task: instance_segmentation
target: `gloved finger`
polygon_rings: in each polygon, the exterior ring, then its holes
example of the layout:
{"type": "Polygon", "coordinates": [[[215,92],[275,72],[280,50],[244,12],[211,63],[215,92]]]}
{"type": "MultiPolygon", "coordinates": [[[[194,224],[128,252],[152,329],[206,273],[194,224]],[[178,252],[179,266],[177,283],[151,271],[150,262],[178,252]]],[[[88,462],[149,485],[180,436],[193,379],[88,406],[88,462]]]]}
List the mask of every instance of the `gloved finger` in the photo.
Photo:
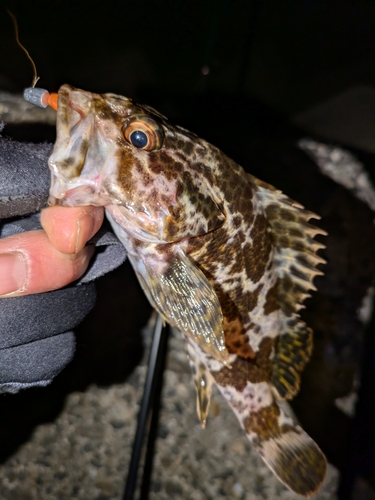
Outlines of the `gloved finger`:
{"type": "Polygon", "coordinates": [[[75,340],[73,332],[65,332],[57,335],[38,339],[4,349],[0,349],[0,394],[3,392],[17,392],[21,389],[34,386],[47,386],[52,380],[71,360],[74,354],[75,346],[75,340]]]}
{"type": "Polygon", "coordinates": [[[67,254],[61,252],[54,247],[44,231],[31,231],[7,237],[0,240],[0,297],[12,297],[34,293],[40,293],[57,289],[65,286],[81,277],[88,267],[89,261],[94,252],[94,247],[86,247],[77,253],[67,254]]]}
{"type": "Polygon", "coordinates": [[[52,244],[61,252],[68,254],[76,253],[82,250],[86,243],[99,229],[103,221],[104,213],[103,208],[91,206],[73,207],[53,206],[43,210],[41,214],[41,223],[47,234],[52,244]]]}

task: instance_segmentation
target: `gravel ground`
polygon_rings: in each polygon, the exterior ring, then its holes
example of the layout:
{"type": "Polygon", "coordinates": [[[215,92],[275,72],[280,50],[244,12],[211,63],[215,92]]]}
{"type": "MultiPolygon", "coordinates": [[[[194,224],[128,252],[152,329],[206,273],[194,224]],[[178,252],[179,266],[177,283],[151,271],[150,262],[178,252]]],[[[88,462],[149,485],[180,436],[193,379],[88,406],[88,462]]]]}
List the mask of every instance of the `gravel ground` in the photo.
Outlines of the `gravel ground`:
{"type": "MultiPolygon", "coordinates": [[[[141,363],[124,384],[113,385],[109,388],[102,388],[92,385],[84,392],[74,392],[67,396],[64,409],[54,422],[37,426],[29,441],[20,447],[18,451],[6,461],[0,469],[0,500],[65,500],[69,499],[94,500],[119,500],[122,495],[124,480],[129,463],[136,419],[146,370],[146,363],[141,363]]],[[[159,426],[150,496],[150,500],[179,499],[203,500],[208,499],[242,499],[251,500],[272,499],[291,500],[299,497],[286,490],[269,471],[247,441],[234,416],[218,392],[214,392],[211,414],[206,430],[202,430],[197,420],[195,405],[195,393],[182,340],[178,332],[173,332],[170,338],[159,426]]],[[[315,496],[316,500],[334,500],[338,476],[334,469],[330,468],[328,478],[321,492],[315,496]]],[[[150,344],[151,331],[149,327],[144,333],[146,346],[150,344]]]]}

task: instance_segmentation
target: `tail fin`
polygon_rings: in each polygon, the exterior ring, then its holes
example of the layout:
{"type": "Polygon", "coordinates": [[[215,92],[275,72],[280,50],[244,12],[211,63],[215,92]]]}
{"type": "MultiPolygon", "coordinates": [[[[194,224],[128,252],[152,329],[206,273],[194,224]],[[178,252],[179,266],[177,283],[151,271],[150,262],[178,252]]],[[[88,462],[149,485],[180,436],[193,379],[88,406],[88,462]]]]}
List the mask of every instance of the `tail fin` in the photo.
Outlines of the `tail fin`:
{"type": "MultiPolygon", "coordinates": [[[[302,428],[294,424],[290,418],[285,415],[281,408],[278,421],[284,423],[272,428],[263,429],[259,434],[259,429],[251,429],[250,425],[245,425],[250,439],[264,461],[282,483],[296,493],[305,496],[314,495],[325,479],[327,466],[326,458],[321,450],[302,428]]],[[[268,423],[263,418],[259,419],[259,412],[257,422],[263,421],[263,425],[268,423]]],[[[279,406],[274,405],[273,412],[279,406]]],[[[254,421],[253,416],[247,422],[254,421]]]]}
{"type": "Polygon", "coordinates": [[[258,452],[266,464],[283,484],[296,493],[305,496],[313,495],[319,488],[325,479],[327,466],[326,458],[317,445],[302,428],[296,425],[294,421],[274,399],[271,387],[267,382],[250,383],[241,391],[230,385],[217,385],[234,412],[245,431],[249,440],[258,452]]]}
{"type": "Polygon", "coordinates": [[[325,456],[314,441],[298,426],[278,436],[264,441],[257,440],[253,442],[255,447],[265,462],[275,474],[281,482],[293,491],[300,495],[309,496],[317,492],[325,478],[327,466],[325,456]]]}

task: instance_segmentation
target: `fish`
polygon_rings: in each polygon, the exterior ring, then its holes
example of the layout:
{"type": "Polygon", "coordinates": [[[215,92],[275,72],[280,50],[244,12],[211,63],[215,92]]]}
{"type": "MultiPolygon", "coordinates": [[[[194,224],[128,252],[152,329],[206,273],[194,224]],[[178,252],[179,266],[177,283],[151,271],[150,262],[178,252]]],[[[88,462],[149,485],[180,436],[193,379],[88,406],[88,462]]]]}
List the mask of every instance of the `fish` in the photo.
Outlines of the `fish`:
{"type": "Polygon", "coordinates": [[[171,124],[165,116],[148,106],[135,103],[132,99],[114,94],[94,94],[65,84],[58,91],[56,142],[48,162],[51,172],[50,205],[76,206],[85,205],[103,206],[115,233],[126,249],[129,260],[149,301],[165,322],[177,327],[183,334],[197,392],[197,412],[203,427],[208,417],[212,386],[216,384],[237,417],[248,438],[263,460],[285,486],[300,495],[309,496],[315,493],[324,481],[327,465],[324,454],[313,440],[285,410],[285,401],[293,398],[300,388],[301,374],[312,353],[312,331],[302,320],[299,313],[314,286],[313,277],[324,273],[317,267],[325,262],[317,253],[324,246],[314,238],[326,233],[308,221],[320,218],[270,185],[245,172],[243,168],[217,148],[182,127],[171,124]]]}

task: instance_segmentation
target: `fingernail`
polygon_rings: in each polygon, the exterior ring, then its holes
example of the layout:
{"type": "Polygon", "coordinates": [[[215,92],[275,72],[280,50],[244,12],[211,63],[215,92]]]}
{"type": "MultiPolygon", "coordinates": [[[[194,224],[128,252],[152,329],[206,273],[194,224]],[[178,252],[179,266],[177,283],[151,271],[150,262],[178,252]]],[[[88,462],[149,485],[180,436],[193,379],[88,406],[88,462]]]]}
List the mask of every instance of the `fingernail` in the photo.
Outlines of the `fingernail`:
{"type": "Polygon", "coordinates": [[[94,218],[92,214],[86,213],[80,217],[77,221],[77,232],[75,249],[75,253],[78,253],[84,246],[91,236],[94,228],[94,218]]]}
{"type": "Polygon", "coordinates": [[[8,295],[13,293],[22,291],[26,288],[27,280],[27,263],[24,255],[20,252],[10,252],[8,253],[0,254],[0,296],[8,295]]]}

